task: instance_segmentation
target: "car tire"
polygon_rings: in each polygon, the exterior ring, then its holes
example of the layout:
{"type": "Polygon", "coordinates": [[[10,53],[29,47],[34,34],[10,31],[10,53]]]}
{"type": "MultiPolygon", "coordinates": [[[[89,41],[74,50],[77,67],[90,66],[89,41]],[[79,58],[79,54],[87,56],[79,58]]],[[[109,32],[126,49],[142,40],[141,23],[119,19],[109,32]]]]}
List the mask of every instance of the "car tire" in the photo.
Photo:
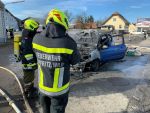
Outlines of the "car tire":
{"type": "Polygon", "coordinates": [[[100,60],[97,59],[91,62],[91,70],[95,72],[99,71],[100,65],[100,60]]]}

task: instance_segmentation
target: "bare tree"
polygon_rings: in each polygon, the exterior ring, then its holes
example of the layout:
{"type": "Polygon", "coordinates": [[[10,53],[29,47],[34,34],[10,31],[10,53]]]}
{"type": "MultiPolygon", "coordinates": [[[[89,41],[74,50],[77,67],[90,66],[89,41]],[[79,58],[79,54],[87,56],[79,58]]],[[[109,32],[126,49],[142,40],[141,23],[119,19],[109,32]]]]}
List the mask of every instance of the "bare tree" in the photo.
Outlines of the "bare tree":
{"type": "Polygon", "coordinates": [[[82,13],[76,16],[76,23],[80,24],[81,26],[81,28],[88,28],[86,27],[91,28],[92,28],[94,21],[94,17],[92,15],[88,16],[86,12],[82,12],[82,13]]]}
{"type": "Polygon", "coordinates": [[[103,23],[108,19],[106,18],[102,19],[100,19],[96,21],[96,22],[98,26],[103,25],[103,23]]]}
{"type": "Polygon", "coordinates": [[[67,10],[65,11],[64,12],[68,18],[68,21],[71,22],[74,18],[73,14],[67,10]]]}
{"type": "Polygon", "coordinates": [[[88,17],[86,13],[84,12],[82,12],[82,13],[76,16],[76,22],[81,22],[79,23],[84,24],[88,23],[88,17]]]}
{"type": "Polygon", "coordinates": [[[76,24],[80,24],[81,26],[81,28],[85,28],[85,24],[88,23],[88,17],[86,13],[84,12],[82,12],[82,13],[76,16],[75,20],[76,24]]]}
{"type": "Polygon", "coordinates": [[[88,22],[93,23],[94,22],[94,18],[91,14],[88,18],[88,22]]]}

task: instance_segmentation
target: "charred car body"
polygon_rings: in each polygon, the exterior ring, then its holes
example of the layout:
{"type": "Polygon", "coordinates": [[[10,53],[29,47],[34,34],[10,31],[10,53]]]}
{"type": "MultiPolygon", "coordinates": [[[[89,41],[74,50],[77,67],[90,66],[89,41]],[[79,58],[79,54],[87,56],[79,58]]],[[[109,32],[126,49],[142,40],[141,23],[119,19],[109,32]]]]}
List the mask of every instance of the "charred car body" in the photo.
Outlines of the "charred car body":
{"type": "Polygon", "coordinates": [[[126,53],[127,48],[125,44],[124,38],[122,34],[120,35],[112,35],[112,33],[103,33],[98,30],[91,30],[87,31],[88,30],[77,33],[73,36],[74,40],[77,42],[78,48],[80,52],[81,56],[81,62],[72,68],[75,70],[79,70],[84,71],[85,69],[89,69],[93,71],[98,71],[100,66],[105,63],[110,61],[117,60],[124,58],[124,57],[126,53]]]}

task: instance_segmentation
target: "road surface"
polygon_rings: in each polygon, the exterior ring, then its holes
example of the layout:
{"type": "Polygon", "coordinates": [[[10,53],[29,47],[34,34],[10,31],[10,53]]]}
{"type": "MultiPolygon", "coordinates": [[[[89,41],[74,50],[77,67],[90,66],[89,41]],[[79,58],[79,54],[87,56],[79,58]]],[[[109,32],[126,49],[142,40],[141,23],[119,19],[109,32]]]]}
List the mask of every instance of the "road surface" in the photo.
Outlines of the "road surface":
{"type": "MultiPolygon", "coordinates": [[[[72,78],[73,81],[71,86],[69,102],[65,113],[123,113],[127,112],[138,113],[150,113],[149,108],[150,100],[149,96],[150,88],[149,90],[150,80],[149,74],[150,68],[150,54],[147,52],[144,56],[136,57],[126,57],[122,60],[108,63],[101,67],[99,72],[94,73],[90,72],[84,74],[84,79],[79,80],[77,76],[72,78]]],[[[16,63],[13,54],[13,48],[12,43],[8,43],[7,46],[0,46],[0,65],[8,68],[15,72],[19,78],[23,78],[22,77],[21,63],[16,63]]],[[[6,89],[12,96],[17,101],[18,97],[15,96],[21,93],[13,78],[11,78],[9,74],[1,70],[0,71],[0,78],[0,86],[6,89]]],[[[7,113],[11,110],[5,102],[5,104],[1,103],[5,100],[0,99],[0,113],[7,113]]],[[[150,39],[142,42],[141,45],[147,46],[150,45],[150,39]]],[[[22,106],[19,107],[23,110],[25,108],[22,106]]],[[[8,113],[14,113],[13,111],[8,113]]],[[[35,81],[37,84],[37,79],[35,81]]]]}

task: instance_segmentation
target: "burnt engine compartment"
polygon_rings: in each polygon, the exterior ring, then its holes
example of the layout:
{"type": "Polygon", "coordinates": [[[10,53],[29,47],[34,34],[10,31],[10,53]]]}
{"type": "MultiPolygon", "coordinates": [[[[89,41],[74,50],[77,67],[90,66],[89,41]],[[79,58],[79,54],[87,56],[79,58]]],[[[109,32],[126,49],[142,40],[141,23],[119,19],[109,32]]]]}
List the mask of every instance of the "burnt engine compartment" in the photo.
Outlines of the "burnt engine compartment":
{"type": "Polygon", "coordinates": [[[81,61],[83,61],[87,60],[90,56],[91,50],[92,52],[95,48],[96,49],[97,44],[98,40],[99,34],[98,32],[93,30],[94,31],[83,31],[76,34],[75,35],[74,37],[73,37],[76,42],[77,42],[78,50],[80,51],[81,57],[81,61]]]}

